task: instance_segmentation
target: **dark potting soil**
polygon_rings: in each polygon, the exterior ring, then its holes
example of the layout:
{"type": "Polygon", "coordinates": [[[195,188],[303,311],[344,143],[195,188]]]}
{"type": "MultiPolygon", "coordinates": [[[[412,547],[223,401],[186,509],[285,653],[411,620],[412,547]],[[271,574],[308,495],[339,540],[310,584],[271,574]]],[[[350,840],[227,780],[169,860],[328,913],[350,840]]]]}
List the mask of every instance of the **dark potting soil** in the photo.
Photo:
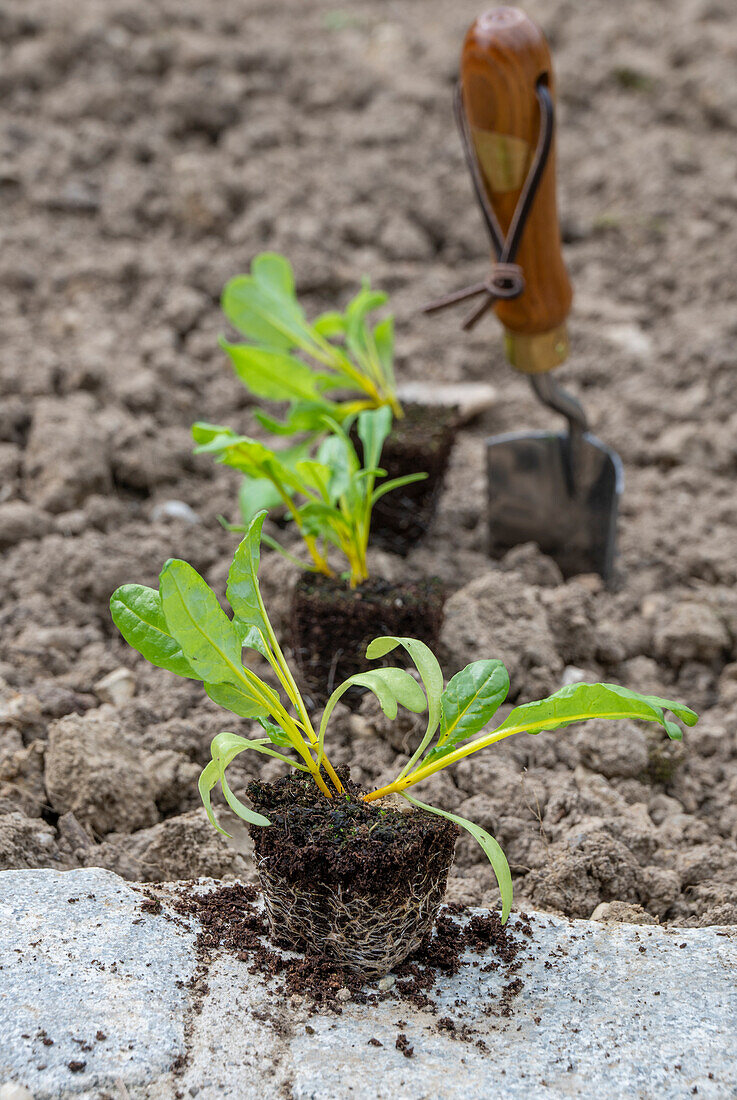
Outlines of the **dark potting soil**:
{"type": "MultiPolygon", "coordinates": [[[[533,936],[531,920],[522,913],[512,930],[502,925],[498,911],[475,915],[464,925],[458,920],[467,912],[463,906],[447,906],[436,919],[434,931],[417,951],[391,973],[396,980],[390,989],[383,988],[377,980],[368,980],[322,956],[281,952],[269,945],[267,920],[259,901],[259,890],[254,885],[234,883],[200,894],[187,885],[166,898],[163,916],[187,927],[195,920],[199,925],[195,943],[197,970],[191,985],[196,1012],[207,989],[207,971],[218,952],[226,951],[247,964],[249,972],[274,982],[274,994],[284,998],[296,993],[305,997],[315,1012],[321,1005],[340,1015],[344,1002],[365,1003],[377,1000],[394,999],[437,1014],[437,1004],[432,995],[442,977],[456,975],[464,965],[480,966],[484,972],[500,971],[506,983],[502,993],[483,1007],[486,1013],[510,1016],[513,999],[524,987],[517,974],[523,962],[525,945],[533,936]],[[466,952],[479,956],[479,960],[463,961],[466,952]]],[[[459,1020],[446,1016],[438,1020],[438,1028],[463,1041],[476,1042],[473,1032],[459,1020]]]]}
{"type": "Polygon", "coordinates": [[[311,777],[295,773],[270,783],[252,781],[246,790],[256,809],[269,818],[272,827],[251,829],[256,860],[268,859],[270,875],[307,888],[318,883],[340,887],[344,899],[356,894],[370,896],[378,905],[385,904],[395,893],[404,894],[408,877],[419,867],[425,868],[428,879],[447,874],[459,829],[444,818],[424,812],[404,812],[361,800],[363,791],[351,781],[347,766],[336,769],[346,793],[329,799],[320,792],[311,777]]]}
{"type": "Polygon", "coordinates": [[[413,404],[403,406],[404,418],[394,420],[392,431],[384,445],[379,465],[388,472],[386,480],[420,472],[429,474],[425,480],[413,483],[386,494],[373,507],[371,537],[372,544],[405,557],[426,532],[433,519],[457,431],[457,410],[413,404]]]}
{"type": "MultiPolygon", "coordinates": [[[[521,965],[520,951],[533,929],[524,916],[512,932],[502,925],[497,911],[473,915],[463,926],[458,919],[466,910],[456,904],[444,908],[418,949],[393,970],[394,984],[388,989],[320,953],[284,953],[271,945],[267,920],[256,886],[237,883],[199,894],[188,885],[179,888],[162,909],[150,887],[145,890],[141,910],[150,914],[161,913],[180,924],[196,919],[199,925],[196,940],[197,966],[189,988],[195,1013],[206,996],[208,967],[218,951],[228,951],[249,965],[249,972],[279,981],[274,991],[281,996],[304,995],[316,1010],[320,1004],[339,1014],[346,1000],[360,1003],[393,997],[436,1014],[437,1006],[433,996],[440,976],[458,974],[466,951],[484,957],[484,971],[502,970],[507,986],[484,1010],[509,1016],[511,999],[523,986],[515,975],[521,965]]],[[[458,831],[453,824],[429,814],[413,811],[408,814],[362,802],[346,767],[337,769],[346,792],[340,801],[323,796],[310,778],[294,774],[271,783],[252,782],[247,791],[255,806],[270,817],[271,828],[254,831],[257,859],[264,856],[293,882],[311,884],[339,878],[346,898],[354,890],[368,891],[385,900],[399,885],[407,869],[427,861],[445,862],[446,871],[458,831]]],[[[476,1042],[474,1034],[461,1022],[444,1017],[437,1025],[455,1038],[476,1042]]]]}
{"type": "MultiPolygon", "coordinates": [[[[350,589],[344,580],[306,573],[297,582],[292,599],[292,633],[295,656],[301,673],[302,684],[314,704],[323,703],[338,684],[356,673],[377,667],[377,662],[366,660],[365,651],[370,641],[380,635],[395,635],[420,638],[432,648],[436,646],[442,624],[445,589],[438,577],[404,584],[393,584],[380,578],[370,579],[355,589],[350,589]]],[[[352,688],[341,700],[349,706],[358,707],[363,692],[352,688]]],[[[388,660],[401,663],[404,659],[403,651],[397,649],[388,660]]]]}

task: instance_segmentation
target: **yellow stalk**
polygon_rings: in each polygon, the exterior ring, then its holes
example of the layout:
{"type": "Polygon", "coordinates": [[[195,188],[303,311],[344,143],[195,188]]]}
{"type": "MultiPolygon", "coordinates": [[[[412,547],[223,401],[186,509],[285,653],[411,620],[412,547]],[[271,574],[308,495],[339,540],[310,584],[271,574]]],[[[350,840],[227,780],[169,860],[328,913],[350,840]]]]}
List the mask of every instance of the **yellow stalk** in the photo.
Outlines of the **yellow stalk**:
{"type": "MultiPolygon", "coordinates": [[[[393,793],[399,793],[408,787],[420,782],[441,770],[454,764],[459,760],[472,753],[517,733],[531,730],[531,726],[528,724],[523,726],[513,727],[500,733],[491,734],[486,737],[462,747],[435,762],[399,779],[384,787],[370,793],[362,798],[366,802],[374,801],[393,793]]],[[[541,722],[539,729],[545,728],[541,722]]]]}
{"type": "Polygon", "coordinates": [[[315,565],[316,571],[326,576],[331,577],[336,575],[329,565],[325,558],[318,549],[316,539],[312,536],[303,536],[305,544],[306,545],[315,565]]]}
{"type": "Polygon", "coordinates": [[[387,393],[387,402],[389,405],[395,418],[400,419],[404,419],[404,412],[402,406],[394,393],[387,393]]]}
{"type": "Polygon", "coordinates": [[[384,403],[380,391],[374,383],[366,374],[355,368],[347,356],[339,355],[339,366],[336,368],[355,383],[358,389],[369,395],[376,406],[379,406],[384,403]]]}
{"type": "MultiPolygon", "coordinates": [[[[258,586],[256,590],[260,607],[268,633],[268,641],[276,663],[272,665],[276,670],[283,687],[297,711],[310,746],[313,750],[319,748],[319,740],[314,730],[301,695],[266,613],[258,586]]],[[[319,774],[319,770],[311,757],[306,762],[320,790],[328,797],[333,797],[319,774]]],[[[323,756],[322,764],[339,795],[343,793],[343,787],[327,757],[323,756]]],[[[292,719],[282,707],[285,718],[294,728],[295,732],[304,745],[304,740],[292,719]]]]}
{"type": "MultiPolygon", "coordinates": [[[[549,728],[549,718],[516,726],[502,731],[493,732],[484,737],[460,747],[434,763],[421,767],[413,773],[395,781],[365,796],[363,800],[367,802],[374,801],[391,793],[398,793],[410,786],[422,781],[439,771],[454,764],[469,755],[517,733],[524,732],[533,734],[549,728]]],[[[596,715],[600,718],[617,719],[631,717],[628,712],[611,712],[605,715],[596,715]]],[[[566,725],[591,718],[591,714],[583,713],[566,719],[566,725]]]]}
{"type": "Polygon", "coordinates": [[[270,480],[278,492],[280,497],[292,516],[295,523],[302,536],[315,565],[316,571],[331,578],[335,575],[327,561],[320,552],[315,537],[304,535],[304,526],[298,510],[288,493],[284,491],[279,481],[268,474],[270,480]]]}

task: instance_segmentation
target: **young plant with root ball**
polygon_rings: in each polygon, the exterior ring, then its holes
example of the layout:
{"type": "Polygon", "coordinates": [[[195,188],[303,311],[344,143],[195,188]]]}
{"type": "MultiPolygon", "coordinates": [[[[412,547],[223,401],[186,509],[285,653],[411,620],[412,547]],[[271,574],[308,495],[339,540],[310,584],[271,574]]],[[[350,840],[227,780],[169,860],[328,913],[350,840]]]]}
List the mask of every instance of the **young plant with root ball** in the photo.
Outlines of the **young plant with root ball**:
{"type": "Polygon", "coordinates": [[[372,291],[368,279],[342,312],[331,310],[309,322],[296,296],[294,274],[286,257],[266,251],[253,258],[250,274],[236,276],[227,283],[222,296],[222,309],[234,329],[247,339],[245,343],[231,343],[223,339],[220,343],[231,359],[236,374],[254,396],[268,400],[289,402],[288,418],[283,424],[260,412],[255,415],[268,430],[278,434],[322,430],[321,418],[326,414],[338,422],[365,409],[387,406],[398,419],[404,414],[397,396],[393,365],[394,349],[394,327],[391,315],[371,326],[367,316],[387,302],[388,296],[382,291],[372,291]],[[346,400],[333,399],[330,394],[349,394],[346,400]]]}
{"type": "MultiPolygon", "coordinates": [[[[247,524],[260,509],[283,505],[302,537],[311,562],[306,563],[288,552],[271,536],[262,535],[263,541],[301,568],[331,577],[336,574],[328,561],[328,547],[336,547],[349,565],[346,575],[352,589],[368,579],[367,553],[373,508],[376,502],[391,491],[426,478],[426,473],[409,474],[376,484],[387,473],[379,465],[383,446],[392,426],[392,411],[385,407],[361,412],[357,419],[357,433],[363,448],[363,465],[344,427],[323,414],[319,422],[327,433],[318,444],[313,437],[288,449],[276,451],[249,437],[239,436],[228,428],[197,422],[192,429],[197,446],[194,452],[214,454],[219,462],[240,470],[244,476],[240,494],[241,511],[247,524]]],[[[229,525],[231,530],[246,530],[243,526],[229,525]]]]}
{"type": "Polygon", "coordinates": [[[325,751],[325,734],[335,706],[348,688],[355,685],[372,691],[388,719],[396,718],[399,706],[427,717],[425,732],[414,753],[392,782],[360,796],[365,803],[375,803],[390,795],[400,795],[417,808],[450,820],[470,833],[488,856],[500,889],[504,922],[512,905],[512,880],[508,863],[496,839],[473,822],[427,804],[409,793],[411,788],[458,761],[518,733],[536,734],[589,719],[636,719],[658,723],[672,740],[681,740],[681,728],[664,714],[668,710],[688,726],[695,725],[698,715],[684,705],[608,683],[568,685],[546,699],[517,706],[495,730],[486,728],[507,695],[510,680],[501,660],[478,659],[452,677],[446,686],[437,658],[421,640],[399,637],[378,637],[368,647],[367,658],[379,660],[400,647],[414,663],[418,679],[400,667],[380,667],[350,677],[332,693],[316,726],[311,718],[266,613],[258,584],[261,532],[266,512],[255,516],[235,554],[228,577],[227,596],[234,617],[226,616],[214,592],[187,562],[169,559],[162,570],[158,591],[133,583],[118,588],[111,598],[111,616],[124,638],[151,663],[181,676],[202,681],[209,698],[237,716],[257,721],[265,736],[249,739],[227,731],[217,735],[211,743],[211,759],[199,777],[199,790],[210,821],[222,833],[211,806],[211,791],[219,783],[229,808],[252,826],[269,827],[269,819],[244,805],[230,790],[225,771],[236,756],[249,750],[268,755],[310,775],[326,799],[348,796],[325,751]],[[277,686],[271,686],[243,662],[243,651],[259,653],[271,665],[277,686]]]}

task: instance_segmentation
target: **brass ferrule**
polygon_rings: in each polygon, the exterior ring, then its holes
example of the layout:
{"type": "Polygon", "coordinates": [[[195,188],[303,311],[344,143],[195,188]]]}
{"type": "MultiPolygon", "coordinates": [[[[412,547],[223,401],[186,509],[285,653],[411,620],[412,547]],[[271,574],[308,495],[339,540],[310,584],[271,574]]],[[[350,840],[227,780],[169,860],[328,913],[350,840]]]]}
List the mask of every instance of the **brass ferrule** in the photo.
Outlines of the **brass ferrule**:
{"type": "Polygon", "coordinates": [[[560,365],[568,357],[569,343],[566,323],[564,322],[551,331],[537,334],[520,334],[507,329],[504,330],[505,353],[511,365],[521,372],[531,374],[544,373],[560,365]]]}

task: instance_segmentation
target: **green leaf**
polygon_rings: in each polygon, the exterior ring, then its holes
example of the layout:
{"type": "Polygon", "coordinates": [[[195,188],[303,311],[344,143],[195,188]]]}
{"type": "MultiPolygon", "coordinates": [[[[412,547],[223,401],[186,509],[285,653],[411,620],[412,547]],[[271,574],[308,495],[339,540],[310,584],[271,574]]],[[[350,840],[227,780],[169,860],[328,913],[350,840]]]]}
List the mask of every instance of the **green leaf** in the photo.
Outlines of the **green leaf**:
{"type": "Polygon", "coordinates": [[[428,722],[425,737],[431,736],[437,727],[441,716],[441,698],[443,690],[443,674],[437,659],[425,643],[417,639],[395,636],[381,636],[371,642],[366,651],[366,657],[372,660],[381,658],[394,650],[399,646],[403,647],[409,655],[418,671],[425,689],[428,708],[428,722]]]}
{"type": "Polygon", "coordinates": [[[318,526],[315,530],[318,530],[322,523],[341,518],[341,513],[334,505],[325,503],[322,501],[311,500],[300,506],[298,510],[301,521],[305,524],[308,533],[313,533],[314,524],[308,524],[308,521],[314,520],[318,521],[318,526]]]}
{"type": "Polygon", "coordinates": [[[300,360],[284,351],[241,344],[231,344],[221,338],[220,346],[228,353],[237,375],[253,395],[266,399],[277,401],[319,401],[322,384],[334,383],[334,377],[316,371],[300,360]]]}
{"type": "Polygon", "coordinates": [[[282,498],[273,483],[265,478],[255,478],[244,475],[239,490],[239,504],[242,520],[247,525],[255,515],[263,511],[269,512],[283,503],[282,498]]]}
{"type": "Polygon", "coordinates": [[[302,492],[305,486],[295,471],[301,462],[309,453],[313,443],[309,438],[291,446],[277,451],[250,437],[239,435],[224,427],[199,422],[192,425],[192,433],[197,445],[194,449],[195,454],[214,454],[219,462],[241,471],[249,481],[253,494],[257,499],[260,493],[273,506],[284,501],[282,494],[289,495],[294,491],[302,492]]]}
{"type": "Polygon", "coordinates": [[[256,651],[269,660],[269,653],[263,631],[258,627],[243,623],[236,617],[233,621],[237,628],[240,629],[242,637],[242,646],[256,651]]]}
{"type": "Polygon", "coordinates": [[[325,502],[330,500],[329,485],[332,472],[329,466],[311,459],[301,459],[296,465],[295,469],[298,476],[303,479],[306,485],[318,491],[325,502]]]}
{"type": "Polygon", "coordinates": [[[509,915],[513,899],[513,889],[511,873],[506,857],[500,845],[489,833],[474,823],[462,817],[426,804],[402,792],[404,797],[411,803],[419,808],[447,819],[465,829],[479,844],[489,860],[497,880],[502,900],[502,911],[501,920],[504,925],[509,915]]]}
{"type": "Polygon", "coordinates": [[[258,826],[270,826],[270,821],[266,817],[246,807],[232,795],[225,779],[225,769],[238,754],[249,749],[263,750],[259,742],[248,740],[228,732],[216,735],[211,744],[211,753],[212,759],[203,770],[199,778],[198,787],[208,818],[217,831],[226,836],[230,836],[216,821],[211,805],[210,793],[219,780],[227,802],[236,814],[251,824],[258,826]]]}
{"type": "Polygon", "coordinates": [[[269,712],[261,703],[248,693],[245,687],[223,682],[224,683],[205,683],[204,687],[209,697],[218,705],[243,718],[258,718],[267,716],[269,712]]]}
{"type": "Polygon", "coordinates": [[[546,699],[516,707],[494,733],[518,727],[531,734],[536,734],[544,730],[552,730],[587,719],[634,719],[657,722],[664,728],[672,740],[682,740],[682,731],[678,725],[665,717],[664,711],[669,710],[688,726],[694,726],[698,720],[697,713],[684,705],[655,696],[639,694],[621,686],[606,683],[598,684],[582,684],[567,685],[546,699]]]}
{"type": "Polygon", "coordinates": [[[384,712],[391,720],[396,717],[398,704],[415,713],[423,713],[427,707],[427,700],[421,687],[410,673],[403,669],[390,667],[357,674],[352,680],[355,684],[369,688],[377,697],[384,712]]]}
{"type": "Polygon", "coordinates": [[[186,658],[179,644],[172,635],[167,625],[159,593],[155,590],[138,584],[126,584],[115,590],[110,601],[110,608],[113,621],[125,640],[147,660],[156,666],[186,678],[197,679],[201,678],[186,658]]]}
{"type": "Polygon", "coordinates": [[[356,674],[345,681],[332,693],[326,704],[321,721],[318,738],[319,747],[318,762],[322,762],[325,731],[330,717],[339,700],[351,686],[362,686],[368,688],[376,697],[385,715],[392,720],[396,718],[399,704],[415,713],[421,713],[427,708],[427,701],[421,687],[407,671],[396,668],[384,668],[356,674]]]}
{"type": "Polygon", "coordinates": [[[346,325],[346,333],[348,341],[360,340],[361,335],[360,331],[364,324],[366,316],[372,311],[385,304],[388,300],[388,295],[384,292],[371,290],[369,280],[365,279],[361,289],[347,305],[344,314],[346,325]]]}
{"type": "Polygon", "coordinates": [[[360,469],[360,463],[352,445],[343,434],[331,434],[320,444],[317,454],[317,461],[331,470],[331,475],[328,487],[329,496],[331,500],[336,500],[346,492],[350,484],[351,476],[360,469]]]}
{"type": "Polygon", "coordinates": [[[207,442],[195,447],[195,453],[210,453],[217,454],[219,462],[240,470],[259,488],[267,477],[276,490],[279,501],[296,492],[304,493],[306,487],[296,471],[301,455],[305,453],[305,444],[278,452],[250,437],[230,435],[215,435],[207,442]]]}
{"type": "Polygon", "coordinates": [[[371,500],[372,505],[382,497],[388,493],[405,485],[428,479],[428,473],[417,473],[402,476],[382,483],[380,487],[373,492],[371,500]]]}
{"type": "Polygon", "coordinates": [[[390,316],[377,324],[373,331],[373,338],[383,371],[392,392],[395,388],[395,376],[393,363],[394,357],[394,318],[390,316]]]}
{"type": "Polygon", "coordinates": [[[210,451],[216,450],[211,445],[216,440],[220,440],[220,446],[225,446],[234,439],[241,438],[228,427],[204,422],[195,422],[192,426],[191,430],[194,441],[199,445],[194,453],[199,453],[200,449],[210,451]]]}
{"type": "Polygon", "coordinates": [[[217,831],[226,836],[230,836],[218,823],[213,812],[211,802],[211,792],[217,784],[219,780],[219,771],[217,761],[211,760],[205,767],[200,774],[198,781],[198,790],[208,818],[210,822],[217,831]]]}
{"type": "Polygon", "coordinates": [[[442,715],[437,745],[454,744],[478,732],[488,723],[505,699],[509,690],[509,676],[501,660],[479,660],[468,665],[450,680],[441,698],[442,715]]]}
{"type": "MultiPolygon", "coordinates": [[[[246,475],[239,490],[239,503],[243,520],[246,524],[259,512],[263,510],[269,511],[285,502],[274,483],[267,478],[259,478],[246,475]]],[[[301,462],[309,452],[312,442],[308,439],[294,446],[273,453],[278,459],[280,465],[295,473],[301,462]]],[[[264,462],[268,469],[274,472],[278,469],[266,455],[264,462]]],[[[291,496],[291,486],[283,486],[283,490],[291,496]]]]}
{"type": "Polygon", "coordinates": [[[293,747],[289,738],[281,727],[270,721],[265,718],[258,718],[259,724],[266,732],[271,743],[281,747],[293,747]]]}
{"type": "Polygon", "coordinates": [[[275,453],[263,444],[246,436],[240,436],[228,429],[218,429],[213,426],[197,423],[192,427],[193,437],[197,440],[203,440],[194,449],[195,454],[214,454],[219,462],[240,470],[253,479],[263,477],[266,465],[275,453]]]}
{"type": "Polygon", "coordinates": [[[346,322],[344,315],[337,311],[327,311],[317,317],[312,324],[313,330],[328,339],[345,336],[346,322]]]}
{"type": "Polygon", "coordinates": [[[260,560],[260,544],[263,525],[267,512],[259,512],[251,521],[246,534],[236,550],[228,575],[226,595],[238,621],[244,625],[254,627],[268,637],[269,633],[269,625],[265,614],[258,584],[258,571],[260,560]]]}
{"type": "Polygon", "coordinates": [[[268,415],[261,410],[255,410],[254,414],[259,423],[274,435],[292,435],[299,432],[317,433],[325,430],[325,416],[329,415],[338,420],[343,416],[343,405],[323,397],[319,401],[305,402],[295,402],[290,407],[285,420],[281,422],[268,415]]]}
{"type": "Polygon", "coordinates": [[[222,610],[215,594],[192,566],[182,560],[172,559],[167,562],[160,576],[160,591],[163,610],[169,630],[179,645],[192,668],[206,683],[221,683],[240,678],[241,664],[241,637],[236,627],[222,610]]]}
{"type": "Polygon", "coordinates": [[[278,457],[279,463],[290,470],[295,471],[301,462],[309,457],[313,444],[313,440],[308,438],[290,446],[273,452],[278,457]]]}
{"type": "Polygon", "coordinates": [[[295,283],[292,267],[288,260],[280,254],[271,252],[265,252],[256,256],[252,262],[251,268],[252,276],[262,287],[271,291],[275,296],[286,299],[295,296],[295,283]]]}
{"type": "Polygon", "coordinates": [[[272,253],[264,253],[255,258],[251,267],[251,275],[239,275],[226,284],[222,298],[222,309],[233,327],[252,340],[277,348],[308,347],[313,341],[310,327],[296,298],[292,269],[286,258],[272,253]]]}
{"type": "Polygon", "coordinates": [[[377,409],[365,411],[359,414],[357,424],[357,432],[363,446],[363,467],[368,468],[378,466],[384,443],[391,430],[393,417],[391,409],[387,406],[383,406],[377,409]]]}
{"type": "Polygon", "coordinates": [[[386,386],[386,382],[381,361],[373,335],[366,321],[367,314],[387,301],[387,294],[371,290],[369,280],[365,279],[361,290],[348,305],[345,311],[346,330],[345,335],[345,346],[368,379],[382,388],[386,386]]]}

